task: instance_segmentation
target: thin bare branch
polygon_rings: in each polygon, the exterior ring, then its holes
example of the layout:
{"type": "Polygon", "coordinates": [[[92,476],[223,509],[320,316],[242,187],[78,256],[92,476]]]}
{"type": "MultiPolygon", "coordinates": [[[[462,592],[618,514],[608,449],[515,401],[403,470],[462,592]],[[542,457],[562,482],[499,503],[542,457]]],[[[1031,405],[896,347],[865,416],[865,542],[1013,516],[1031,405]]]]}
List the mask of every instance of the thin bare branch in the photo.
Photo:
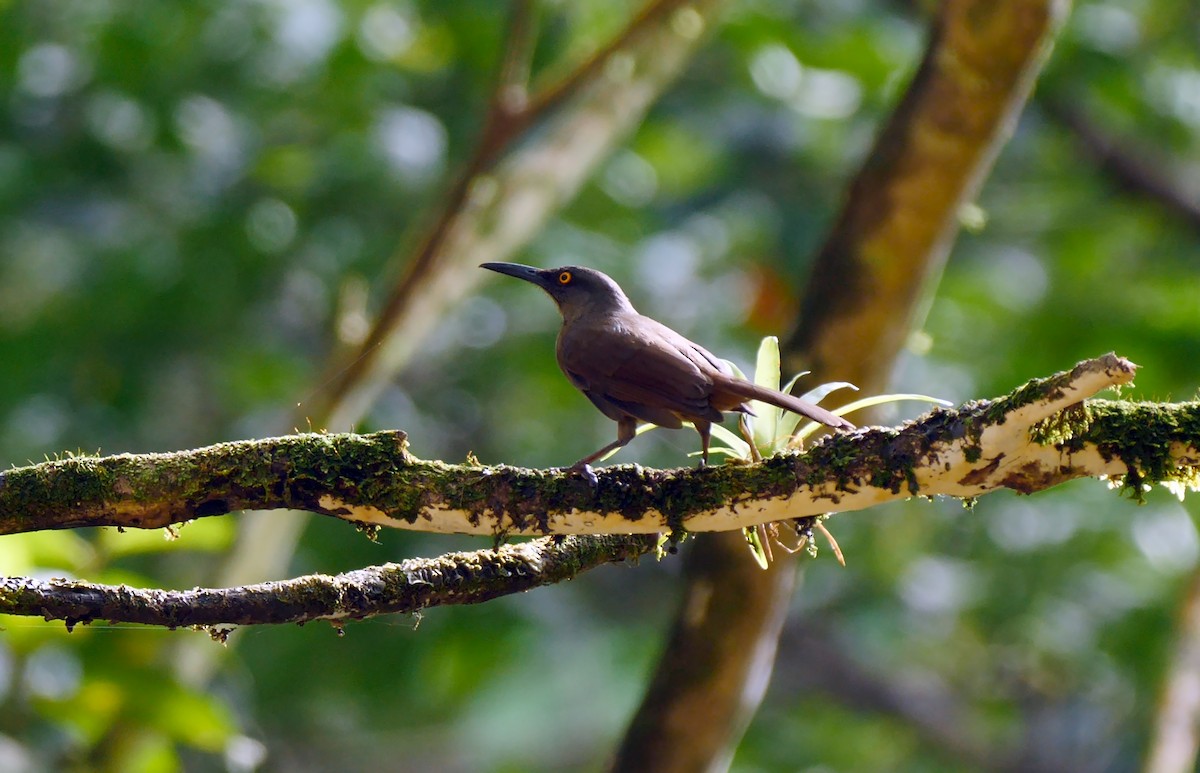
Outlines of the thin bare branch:
{"type": "MultiPolygon", "coordinates": [[[[584,90],[589,82],[597,77],[613,58],[631,45],[635,38],[651,25],[670,21],[668,15],[687,7],[687,0],[653,0],[634,16],[623,30],[607,44],[588,57],[569,73],[539,90],[531,99],[523,117],[526,126],[536,122],[538,118],[550,113],[570,98],[584,90]]],[[[691,12],[696,14],[696,22],[703,25],[705,20],[694,7],[691,12]]]]}

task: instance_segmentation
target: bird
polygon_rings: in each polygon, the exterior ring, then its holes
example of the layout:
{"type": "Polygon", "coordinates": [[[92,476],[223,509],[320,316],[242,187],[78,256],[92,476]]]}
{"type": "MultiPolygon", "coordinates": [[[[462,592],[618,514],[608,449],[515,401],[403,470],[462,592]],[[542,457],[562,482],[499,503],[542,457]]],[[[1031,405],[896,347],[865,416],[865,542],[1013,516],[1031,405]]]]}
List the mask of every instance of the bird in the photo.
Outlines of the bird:
{"type": "Polygon", "coordinates": [[[603,414],[617,423],[617,439],[570,466],[595,484],[596,478],[590,464],[633,440],[639,421],[677,430],[689,421],[701,436],[701,468],[708,463],[711,423],[723,421],[725,411],[753,415],[748,400],[757,400],[800,414],[835,429],[852,430],[853,424],[814,403],[758,385],[734,375],[730,364],[658,321],[639,313],[616,281],[598,270],[576,265],[542,269],[516,263],[488,262],[479,267],[526,281],[543,289],[556,302],[563,321],[556,342],[557,361],[565,376],[603,414]]]}

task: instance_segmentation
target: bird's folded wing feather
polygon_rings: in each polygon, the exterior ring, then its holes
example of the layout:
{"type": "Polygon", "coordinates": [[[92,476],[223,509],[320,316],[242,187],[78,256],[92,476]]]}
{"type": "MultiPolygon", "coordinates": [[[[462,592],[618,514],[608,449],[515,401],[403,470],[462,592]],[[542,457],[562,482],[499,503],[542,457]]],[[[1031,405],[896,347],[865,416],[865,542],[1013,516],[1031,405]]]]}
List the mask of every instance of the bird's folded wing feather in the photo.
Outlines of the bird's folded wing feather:
{"type": "Polygon", "coordinates": [[[670,411],[684,418],[719,420],[720,414],[711,406],[712,370],[721,368],[721,362],[707,352],[665,326],[643,317],[636,325],[625,326],[617,324],[598,326],[563,340],[560,347],[560,363],[569,376],[583,391],[599,393],[614,402],[670,411]]]}

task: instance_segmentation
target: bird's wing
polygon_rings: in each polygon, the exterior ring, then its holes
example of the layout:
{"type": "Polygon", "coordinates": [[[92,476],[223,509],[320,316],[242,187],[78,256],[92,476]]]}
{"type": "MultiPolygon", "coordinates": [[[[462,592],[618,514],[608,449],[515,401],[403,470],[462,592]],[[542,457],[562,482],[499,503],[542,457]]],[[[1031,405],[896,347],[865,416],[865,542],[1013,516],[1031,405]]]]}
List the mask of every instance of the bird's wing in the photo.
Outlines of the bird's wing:
{"type": "Polygon", "coordinates": [[[665,422],[671,417],[693,420],[720,421],[721,415],[710,403],[713,370],[721,371],[724,364],[709,353],[668,328],[646,317],[639,317],[626,324],[620,317],[586,329],[576,328],[559,341],[559,362],[569,378],[595,402],[597,397],[617,405],[637,418],[667,426],[677,426],[677,421],[665,422]]]}

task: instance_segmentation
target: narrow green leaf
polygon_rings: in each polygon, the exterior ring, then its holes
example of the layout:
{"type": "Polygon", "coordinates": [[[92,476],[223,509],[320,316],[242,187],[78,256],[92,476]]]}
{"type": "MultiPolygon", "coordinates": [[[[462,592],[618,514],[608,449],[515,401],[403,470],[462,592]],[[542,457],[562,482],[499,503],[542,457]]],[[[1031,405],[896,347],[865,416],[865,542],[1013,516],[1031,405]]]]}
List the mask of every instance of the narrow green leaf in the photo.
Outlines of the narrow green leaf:
{"type": "MultiPolygon", "coordinates": [[[[729,450],[731,456],[749,460],[750,456],[749,444],[736,434],[727,428],[718,424],[713,424],[711,430],[713,439],[724,444],[724,448],[729,450]]],[[[717,450],[718,446],[713,446],[712,450],[717,450]]]]}
{"type": "Polygon", "coordinates": [[[769,568],[769,562],[763,545],[760,538],[760,529],[757,527],[743,527],[743,533],[751,553],[760,567],[765,570],[769,568]]]}
{"type": "Polygon", "coordinates": [[[755,384],[769,389],[778,390],[780,381],[780,354],[778,344],[778,339],[774,336],[766,336],[761,341],[756,355],[755,384]]]}
{"type": "Polygon", "coordinates": [[[789,381],[780,391],[791,394],[793,389],[800,378],[809,375],[812,371],[801,371],[792,377],[789,381]]]}
{"type": "Polygon", "coordinates": [[[800,398],[811,402],[819,404],[824,398],[833,392],[844,388],[848,388],[858,392],[858,387],[849,382],[828,382],[817,386],[805,393],[800,398]]]}
{"type": "MultiPolygon", "coordinates": [[[[778,391],[780,383],[780,355],[777,337],[767,336],[762,339],[757,353],[754,383],[762,387],[778,391]]],[[[757,417],[752,426],[755,445],[762,451],[769,452],[778,432],[779,421],[782,411],[776,407],[754,399],[749,405],[757,417]]]]}
{"type": "MultiPolygon", "coordinates": [[[[831,411],[836,415],[843,416],[857,410],[883,404],[908,400],[933,403],[942,407],[951,407],[953,403],[941,399],[919,394],[903,393],[879,395],[864,398],[842,406],[831,411]]],[[[795,433],[788,446],[794,448],[800,446],[804,440],[820,428],[819,423],[813,422],[795,433]]]]}
{"type": "Polygon", "coordinates": [[[841,416],[860,409],[888,403],[908,400],[931,403],[944,407],[952,407],[953,403],[942,399],[920,394],[899,393],[897,394],[880,395],[863,398],[838,408],[834,413],[841,416]]]}
{"type": "MultiPolygon", "coordinates": [[[[777,451],[786,448],[798,425],[803,418],[801,415],[789,412],[782,412],[780,417],[772,450],[777,451]]],[[[847,385],[849,382],[830,382],[830,384],[820,385],[799,397],[810,402],[818,403],[830,392],[842,385],[847,385]],[[838,385],[824,391],[821,389],[831,385],[838,385]]],[[[782,391],[790,394],[797,381],[804,375],[808,375],[811,371],[803,371],[792,378],[782,391]]]]}

